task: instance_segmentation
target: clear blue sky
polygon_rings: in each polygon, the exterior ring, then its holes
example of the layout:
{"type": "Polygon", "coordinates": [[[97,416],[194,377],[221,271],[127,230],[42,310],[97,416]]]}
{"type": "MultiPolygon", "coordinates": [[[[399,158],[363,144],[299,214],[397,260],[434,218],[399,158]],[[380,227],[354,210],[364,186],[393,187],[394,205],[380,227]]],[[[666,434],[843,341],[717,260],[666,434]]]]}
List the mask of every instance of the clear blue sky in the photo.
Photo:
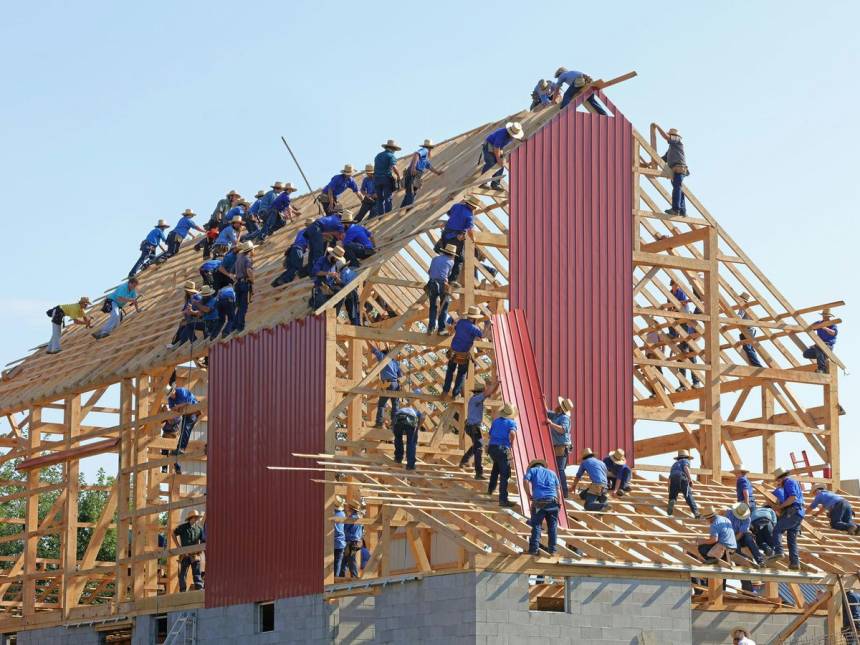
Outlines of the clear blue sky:
{"type": "MultiPolygon", "coordinates": [[[[843,298],[853,304],[858,296],[857,149],[858,2],[751,2],[683,3],[662,7],[636,2],[595,3],[541,2],[539,12],[520,2],[470,3],[444,0],[431,3],[254,2],[253,9],[227,2],[70,3],[7,3],[0,31],[0,63],[6,98],[0,105],[3,128],[0,174],[6,205],[8,242],[3,254],[2,364],[49,338],[47,307],[88,294],[94,297],[123,277],[136,257],[138,244],[159,217],[172,222],[186,206],[208,215],[218,198],[233,187],[248,196],[275,180],[300,180],[278,137],[290,140],[314,185],[320,185],[346,162],[364,164],[390,136],[411,147],[426,137],[441,139],[527,106],[532,85],[561,64],[607,78],[635,69],[640,77],[609,91],[612,99],[642,132],[653,119],[684,132],[693,190],[792,302],[799,307],[843,298]]],[[[855,377],[842,378],[844,475],[860,476],[854,456],[860,451],[852,421],[859,413],[855,377]]],[[[849,367],[860,369],[860,342],[852,331],[850,305],[839,314],[846,319],[837,349],[849,367]]]]}

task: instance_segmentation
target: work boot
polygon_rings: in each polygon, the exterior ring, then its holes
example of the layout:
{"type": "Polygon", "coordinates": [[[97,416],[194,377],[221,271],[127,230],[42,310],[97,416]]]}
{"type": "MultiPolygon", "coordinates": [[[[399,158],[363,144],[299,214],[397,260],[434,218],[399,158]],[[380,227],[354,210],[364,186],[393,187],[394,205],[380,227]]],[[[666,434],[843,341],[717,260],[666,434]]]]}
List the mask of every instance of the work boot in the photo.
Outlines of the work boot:
{"type": "Polygon", "coordinates": [[[773,561],[777,561],[783,559],[784,557],[783,553],[781,553],[773,552],[773,553],[765,558],[765,562],[769,563],[773,561]]]}
{"type": "Polygon", "coordinates": [[[476,474],[474,477],[475,480],[482,480],[480,481],[486,480],[486,477],[482,474],[476,474]]]}
{"type": "Polygon", "coordinates": [[[789,564],[789,568],[790,570],[799,571],[801,570],[801,566],[799,562],[794,562],[789,564]]]}
{"type": "Polygon", "coordinates": [[[683,384],[676,388],[675,392],[682,392],[686,391],[687,388],[683,384]]]}
{"type": "Polygon", "coordinates": [[[671,500],[668,502],[667,509],[667,514],[671,516],[673,513],[675,504],[675,500],[671,500]]]}
{"type": "Polygon", "coordinates": [[[505,508],[512,508],[516,506],[517,505],[512,502],[508,501],[501,501],[503,502],[499,502],[499,506],[505,508]]]}
{"type": "Polygon", "coordinates": [[[669,209],[664,210],[664,213],[668,215],[678,215],[681,213],[680,212],[671,208],[669,209]]]}

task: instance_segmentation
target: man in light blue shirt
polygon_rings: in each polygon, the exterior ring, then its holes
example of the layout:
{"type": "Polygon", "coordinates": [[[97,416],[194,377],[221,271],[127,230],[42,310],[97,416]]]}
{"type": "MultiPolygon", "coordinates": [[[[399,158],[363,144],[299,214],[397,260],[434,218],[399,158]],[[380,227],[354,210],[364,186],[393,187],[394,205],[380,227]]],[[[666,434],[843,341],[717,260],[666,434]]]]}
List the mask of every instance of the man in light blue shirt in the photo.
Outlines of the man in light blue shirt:
{"type": "Polygon", "coordinates": [[[498,381],[492,381],[487,385],[476,381],[472,391],[473,395],[468,399],[466,421],[463,432],[471,439],[472,444],[463,455],[459,463],[459,468],[464,468],[470,458],[474,459],[475,480],[484,480],[482,460],[483,454],[483,445],[482,428],[484,413],[484,405],[487,398],[492,396],[498,387],[498,381]]]}
{"type": "Polygon", "coordinates": [[[141,252],[140,257],[133,266],[127,277],[134,277],[138,272],[150,264],[155,258],[156,250],[164,244],[166,245],[166,239],[164,230],[170,226],[165,220],[159,219],[156,225],[141,243],[139,248],[141,252]]]}
{"type": "Polygon", "coordinates": [[[122,311],[127,304],[132,303],[136,311],[140,311],[138,303],[138,293],[136,289],[138,285],[138,279],[133,277],[125,283],[117,287],[106,299],[110,307],[109,318],[99,330],[92,334],[94,338],[99,339],[106,337],[115,330],[122,320],[122,311]]]}
{"type": "Polygon", "coordinates": [[[551,555],[556,552],[558,518],[560,509],[560,500],[559,496],[560,482],[556,474],[548,468],[546,462],[542,459],[535,459],[530,462],[526,473],[523,479],[523,486],[529,502],[531,516],[529,523],[532,527],[529,542],[529,555],[539,555],[541,531],[543,522],[546,521],[547,526],[548,540],[546,550],[551,555]]]}
{"type": "Polygon", "coordinates": [[[180,219],[167,238],[167,250],[165,254],[169,256],[175,255],[179,251],[180,245],[191,229],[197,230],[202,233],[206,233],[204,229],[196,224],[192,219],[196,214],[189,208],[182,213],[180,219]]]}
{"type": "Polygon", "coordinates": [[[558,397],[558,405],[555,409],[546,411],[550,436],[552,442],[557,470],[560,478],[563,496],[566,500],[569,493],[565,471],[568,461],[568,456],[572,446],[571,435],[571,413],[574,407],[572,401],[564,397],[558,397]]]}
{"type": "MultiPolygon", "coordinates": [[[[564,109],[569,104],[573,98],[587,87],[592,81],[591,77],[579,71],[573,70],[568,70],[564,67],[559,67],[555,74],[556,81],[555,85],[556,91],[560,91],[564,84],[568,84],[568,88],[564,93],[561,104],[560,109],[564,109]]],[[[587,100],[590,106],[600,115],[607,116],[608,114],[602,105],[601,105],[592,94],[587,100]]]]}
{"type": "Polygon", "coordinates": [[[436,169],[432,164],[431,159],[431,153],[435,145],[431,139],[425,139],[421,148],[413,154],[411,161],[409,166],[404,174],[404,183],[405,195],[400,207],[402,208],[410,205],[414,203],[415,195],[422,185],[422,178],[424,173],[428,170],[432,172],[436,175],[440,175],[444,172],[436,169]]]}
{"type": "Polygon", "coordinates": [[[448,244],[439,249],[438,254],[431,262],[428,271],[428,281],[425,288],[428,295],[429,315],[427,334],[433,334],[438,326],[439,331],[446,329],[448,317],[448,309],[450,304],[449,277],[454,266],[456,253],[456,245],[448,244]]]}
{"type": "Polygon", "coordinates": [[[591,482],[588,487],[579,492],[579,497],[583,500],[585,510],[594,511],[602,511],[608,508],[606,492],[608,485],[608,473],[605,464],[593,454],[592,448],[586,448],[581,454],[581,462],[572,486],[575,491],[583,475],[587,474],[591,482]]]}
{"type": "Polygon", "coordinates": [[[812,490],[814,497],[806,510],[810,517],[814,517],[823,510],[827,510],[831,528],[841,531],[845,531],[854,536],[858,533],[858,526],[854,521],[853,509],[848,501],[842,497],[828,490],[824,483],[817,483],[812,490]]]}
{"type": "Polygon", "coordinates": [[[698,542],[698,551],[706,564],[717,564],[720,558],[724,557],[728,551],[736,551],[737,545],[734,529],[730,520],[726,517],[717,513],[713,508],[705,508],[701,516],[703,519],[710,520],[709,537],[698,542]]]}
{"type": "MultiPolygon", "coordinates": [[[[341,577],[345,575],[345,571],[343,571],[344,553],[346,546],[346,541],[344,527],[344,523],[339,521],[334,521],[334,565],[333,569],[335,577],[341,577]]],[[[334,514],[334,518],[346,518],[346,514],[344,511],[345,500],[341,495],[335,495],[334,514]]]]}
{"type": "MultiPolygon", "coordinates": [[[[386,365],[382,370],[380,374],[380,379],[385,385],[385,389],[390,391],[395,392],[400,390],[400,381],[402,377],[402,370],[399,361],[395,358],[388,358],[388,355],[376,347],[371,345],[371,350],[375,357],[379,362],[386,361],[386,365]]],[[[391,401],[391,420],[393,426],[398,410],[398,400],[395,396],[387,397],[381,396],[378,400],[374,427],[381,427],[383,424],[383,414],[387,403],[391,401]]]]}

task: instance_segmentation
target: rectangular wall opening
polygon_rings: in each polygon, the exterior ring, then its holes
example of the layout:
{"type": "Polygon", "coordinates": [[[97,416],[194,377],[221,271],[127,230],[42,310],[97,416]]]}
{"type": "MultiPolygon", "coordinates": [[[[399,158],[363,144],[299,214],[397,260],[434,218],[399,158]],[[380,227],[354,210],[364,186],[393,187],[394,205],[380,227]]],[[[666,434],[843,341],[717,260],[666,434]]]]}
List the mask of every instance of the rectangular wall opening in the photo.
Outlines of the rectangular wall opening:
{"type": "Polygon", "coordinates": [[[273,602],[265,602],[263,603],[257,603],[257,630],[259,633],[270,632],[274,631],[274,615],[275,615],[273,602]]]}
{"type": "Polygon", "coordinates": [[[553,576],[529,576],[529,611],[555,612],[564,613],[566,609],[566,578],[553,576]]]}

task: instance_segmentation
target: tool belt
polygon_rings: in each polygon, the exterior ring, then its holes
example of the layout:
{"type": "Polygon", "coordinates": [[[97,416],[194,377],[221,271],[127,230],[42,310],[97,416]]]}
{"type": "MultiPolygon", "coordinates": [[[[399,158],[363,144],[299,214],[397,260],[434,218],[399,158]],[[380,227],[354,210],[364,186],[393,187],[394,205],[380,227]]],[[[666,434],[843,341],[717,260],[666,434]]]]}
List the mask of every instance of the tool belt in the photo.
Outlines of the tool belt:
{"type": "Polygon", "coordinates": [[[65,313],[60,306],[56,306],[46,311],[46,314],[50,317],[53,324],[63,325],[65,313]]]}
{"type": "Polygon", "coordinates": [[[671,167],[674,174],[678,174],[689,175],[689,170],[687,166],[682,164],[677,164],[671,167]]]}
{"type": "Polygon", "coordinates": [[[590,484],[585,490],[587,493],[599,496],[603,495],[606,492],[607,488],[606,486],[598,484],[590,484]]]}
{"type": "Polygon", "coordinates": [[[553,445],[554,456],[566,456],[571,448],[569,444],[564,445],[553,445]]]}
{"type": "Polygon", "coordinates": [[[344,552],[344,556],[348,558],[356,553],[361,551],[362,545],[362,541],[357,540],[355,541],[348,541],[344,552]]]}
{"type": "Polygon", "coordinates": [[[103,303],[101,309],[103,313],[110,313],[112,310],[113,305],[114,301],[110,298],[106,298],[103,303]]]}
{"type": "Polygon", "coordinates": [[[422,187],[423,183],[423,171],[411,171],[407,170],[406,175],[408,182],[411,186],[413,192],[418,190],[422,187]]]}
{"type": "Polygon", "coordinates": [[[470,356],[469,352],[459,352],[449,349],[449,362],[452,362],[457,365],[464,365],[468,364],[470,360],[470,356]]]}
{"type": "Polygon", "coordinates": [[[541,509],[545,508],[549,506],[558,505],[558,499],[554,498],[545,498],[533,500],[533,504],[536,509],[541,509]]]}

